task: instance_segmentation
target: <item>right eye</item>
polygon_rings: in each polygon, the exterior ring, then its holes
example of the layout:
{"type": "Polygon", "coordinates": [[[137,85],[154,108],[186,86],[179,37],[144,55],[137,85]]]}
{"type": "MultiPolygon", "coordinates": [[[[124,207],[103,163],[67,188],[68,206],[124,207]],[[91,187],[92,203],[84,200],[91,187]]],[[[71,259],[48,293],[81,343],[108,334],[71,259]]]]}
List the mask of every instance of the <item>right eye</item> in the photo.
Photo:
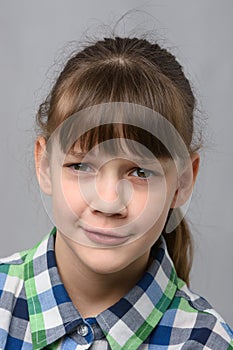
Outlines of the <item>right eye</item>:
{"type": "Polygon", "coordinates": [[[137,177],[141,179],[148,179],[150,177],[154,176],[155,174],[156,173],[151,170],[143,168],[138,168],[134,170],[131,174],[133,176],[137,177]]]}
{"type": "Polygon", "coordinates": [[[70,164],[67,166],[73,170],[73,171],[78,172],[93,172],[93,169],[86,163],[72,163],[74,164],[70,164]]]}

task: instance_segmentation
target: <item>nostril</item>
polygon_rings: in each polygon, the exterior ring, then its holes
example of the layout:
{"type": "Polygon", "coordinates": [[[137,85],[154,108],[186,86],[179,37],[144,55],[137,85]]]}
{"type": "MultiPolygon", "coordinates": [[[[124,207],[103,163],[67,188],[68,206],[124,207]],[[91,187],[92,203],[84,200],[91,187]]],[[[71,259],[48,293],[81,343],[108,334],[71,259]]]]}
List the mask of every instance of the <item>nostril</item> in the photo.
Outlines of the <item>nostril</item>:
{"type": "Polygon", "coordinates": [[[93,213],[98,214],[102,214],[106,216],[114,216],[119,218],[121,217],[125,217],[127,214],[128,210],[126,206],[120,205],[119,204],[119,203],[110,204],[103,201],[104,200],[98,200],[100,201],[91,202],[89,206],[92,212],[93,213]]]}

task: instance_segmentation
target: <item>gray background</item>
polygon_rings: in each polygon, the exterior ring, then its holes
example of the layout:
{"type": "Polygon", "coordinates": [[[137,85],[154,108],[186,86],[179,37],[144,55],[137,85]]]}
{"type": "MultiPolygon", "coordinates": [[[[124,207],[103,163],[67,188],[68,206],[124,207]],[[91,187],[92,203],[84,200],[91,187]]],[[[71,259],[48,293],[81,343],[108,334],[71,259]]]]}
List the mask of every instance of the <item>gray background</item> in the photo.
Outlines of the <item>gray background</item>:
{"type": "MultiPolygon", "coordinates": [[[[232,198],[233,160],[232,141],[233,119],[233,95],[232,91],[233,73],[232,67],[233,57],[233,0],[227,0],[165,0],[144,2],[139,0],[98,1],[46,0],[35,1],[29,0],[0,0],[0,84],[1,98],[0,157],[1,161],[0,183],[1,203],[1,231],[0,256],[5,256],[19,250],[29,248],[51,229],[51,224],[44,211],[34,173],[33,156],[33,144],[35,137],[33,130],[36,110],[42,99],[46,94],[53,78],[73,46],[65,45],[68,41],[79,40],[87,30],[90,35],[94,34],[100,23],[113,24],[125,12],[133,8],[147,11],[148,15],[136,12],[124,21],[125,25],[118,33],[127,33],[139,23],[138,29],[156,29],[159,40],[177,55],[194,87],[203,118],[206,122],[205,131],[205,145],[201,155],[202,159],[200,173],[188,213],[192,226],[196,250],[192,276],[191,287],[208,299],[229,323],[233,327],[233,272],[233,249],[232,198]]],[[[105,35],[109,33],[106,28],[99,31],[105,35]]]]}

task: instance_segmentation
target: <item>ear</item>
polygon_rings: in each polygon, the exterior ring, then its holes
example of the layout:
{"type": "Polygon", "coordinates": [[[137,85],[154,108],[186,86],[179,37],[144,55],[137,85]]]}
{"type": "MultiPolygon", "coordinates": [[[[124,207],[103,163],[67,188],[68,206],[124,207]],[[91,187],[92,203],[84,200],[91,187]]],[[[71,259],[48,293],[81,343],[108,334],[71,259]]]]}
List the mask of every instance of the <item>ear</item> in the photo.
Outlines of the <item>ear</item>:
{"type": "Polygon", "coordinates": [[[50,168],[49,156],[46,149],[46,142],[45,138],[41,136],[37,138],[34,149],[34,155],[36,171],[37,178],[41,189],[45,194],[51,195],[52,193],[51,179],[50,168]]]}
{"type": "Polygon", "coordinates": [[[178,187],[175,193],[171,206],[171,208],[177,208],[185,204],[185,203],[189,198],[191,196],[198,172],[199,168],[200,161],[200,157],[198,153],[194,152],[196,153],[194,153],[190,155],[190,159],[185,166],[178,180],[178,187]]]}

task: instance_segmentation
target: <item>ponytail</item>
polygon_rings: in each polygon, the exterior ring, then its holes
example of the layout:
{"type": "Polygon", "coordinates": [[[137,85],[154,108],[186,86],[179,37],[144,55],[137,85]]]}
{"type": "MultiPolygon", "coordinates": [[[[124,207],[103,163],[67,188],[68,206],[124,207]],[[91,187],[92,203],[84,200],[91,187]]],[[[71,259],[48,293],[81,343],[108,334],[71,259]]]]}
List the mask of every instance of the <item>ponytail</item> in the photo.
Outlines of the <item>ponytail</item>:
{"type": "MultiPolygon", "coordinates": [[[[183,218],[179,224],[172,232],[168,233],[163,232],[163,235],[166,241],[167,246],[168,250],[170,256],[173,261],[178,277],[185,281],[189,287],[190,279],[189,275],[192,266],[193,256],[193,242],[190,230],[187,221],[183,218]]],[[[180,209],[176,209],[176,215],[177,219],[182,215],[180,209]]]]}

